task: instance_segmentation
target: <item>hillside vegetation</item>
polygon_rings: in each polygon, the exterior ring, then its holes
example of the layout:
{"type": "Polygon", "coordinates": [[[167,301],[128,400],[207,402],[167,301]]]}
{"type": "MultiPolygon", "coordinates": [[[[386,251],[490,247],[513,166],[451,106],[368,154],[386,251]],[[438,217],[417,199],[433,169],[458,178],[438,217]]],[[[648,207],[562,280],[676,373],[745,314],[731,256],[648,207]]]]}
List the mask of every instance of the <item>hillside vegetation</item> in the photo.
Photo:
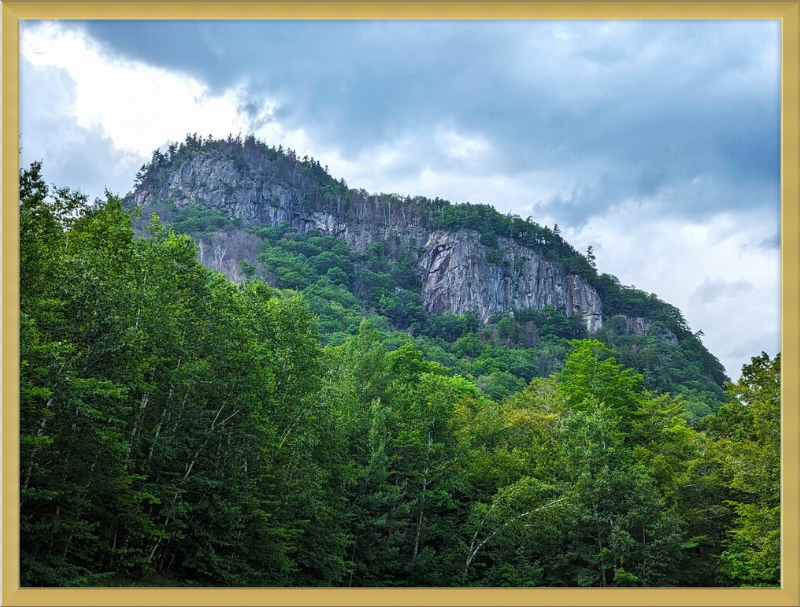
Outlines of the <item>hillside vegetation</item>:
{"type": "Polygon", "coordinates": [[[250,226],[240,234],[254,253],[236,282],[198,261],[225,262],[220,234],[232,237],[231,221],[196,209],[174,209],[170,226],[151,216],[136,236],[129,212],[114,195],[93,206],[77,191],[46,188],[39,163],[20,174],[20,524],[21,586],[676,586],[779,585],[780,359],[755,355],[736,384],[705,383],[704,350],[665,324],[662,335],[628,335],[612,315],[601,333],[588,340],[581,325],[549,309],[520,311],[479,327],[469,315],[432,316],[420,311],[402,258],[377,249],[362,259],[329,236],[277,227],[250,226]]]}
{"type": "Polygon", "coordinates": [[[365,316],[390,336],[393,346],[410,341],[428,358],[478,382],[484,391],[496,397],[510,395],[535,377],[546,377],[562,368],[569,340],[589,337],[578,317],[565,317],[551,309],[510,309],[490,317],[487,325],[478,323],[473,313],[428,315],[420,293],[419,251],[404,244],[403,229],[410,224],[432,230],[474,230],[481,234],[480,242],[499,257],[498,238],[507,238],[542,252],[544,257],[558,263],[561,273],[578,275],[598,291],[603,303],[604,328],[590,336],[612,350],[619,361],[643,374],[647,389],[681,395],[689,402],[692,419],[716,409],[725,398],[722,390],[728,378],[720,362],[704,346],[677,308],[636,288],[622,285],[615,276],[598,272],[593,254],[580,254],[562,238],[559,231],[516,216],[501,214],[488,205],[454,204],[444,200],[386,194],[371,195],[335,179],[314,158],[299,159],[293,151],[269,146],[253,138],[203,139],[193,135],[163,154],[157,151],[138,176],[136,192],[146,193],[149,204],[140,209],[144,217],[136,225],[144,227],[154,212],[178,233],[188,234],[200,242],[200,260],[238,282],[262,277],[275,287],[303,292],[320,322],[323,341],[335,344],[356,333],[365,316]],[[396,222],[398,231],[358,253],[340,240],[317,230],[301,230],[286,223],[273,225],[229,214],[237,205],[219,202],[233,197],[225,182],[212,184],[191,180],[194,190],[178,192],[167,187],[171,176],[184,170],[199,155],[215,168],[230,160],[235,167],[238,188],[259,190],[265,183],[277,184],[308,211],[329,212],[346,224],[378,228],[396,222]],[[629,319],[646,320],[646,333],[632,330],[629,319]]]}

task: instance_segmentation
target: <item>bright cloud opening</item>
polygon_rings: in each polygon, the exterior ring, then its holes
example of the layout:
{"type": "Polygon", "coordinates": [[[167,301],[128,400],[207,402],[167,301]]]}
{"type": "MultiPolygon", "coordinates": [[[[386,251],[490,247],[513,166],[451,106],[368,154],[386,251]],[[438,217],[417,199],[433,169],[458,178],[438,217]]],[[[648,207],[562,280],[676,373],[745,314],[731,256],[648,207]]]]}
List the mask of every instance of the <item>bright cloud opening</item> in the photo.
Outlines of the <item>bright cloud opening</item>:
{"type": "MultiPolygon", "coordinates": [[[[207,87],[190,77],[137,62],[110,58],[101,53],[97,46],[79,32],[66,30],[50,21],[31,29],[22,28],[20,52],[35,68],[56,67],[65,69],[75,84],[75,102],[72,110],[77,125],[84,128],[99,127],[118,149],[145,156],[171,140],[182,140],[188,132],[223,137],[231,133],[248,132],[251,121],[238,111],[242,89],[231,89],[220,95],[212,95],[207,87]]],[[[275,108],[266,100],[259,116],[261,120],[275,108]]]]}

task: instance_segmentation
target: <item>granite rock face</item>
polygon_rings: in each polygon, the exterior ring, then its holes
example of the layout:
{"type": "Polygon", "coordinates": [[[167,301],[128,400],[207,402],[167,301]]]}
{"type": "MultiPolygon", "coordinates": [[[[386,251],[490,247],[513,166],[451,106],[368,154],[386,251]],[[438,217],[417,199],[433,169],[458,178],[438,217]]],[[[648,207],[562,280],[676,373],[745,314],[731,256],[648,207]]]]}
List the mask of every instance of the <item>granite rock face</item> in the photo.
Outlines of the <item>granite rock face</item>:
{"type": "Polygon", "coordinates": [[[656,328],[652,320],[642,317],[624,316],[626,323],[626,333],[636,335],[654,335],[659,337],[665,341],[672,344],[678,344],[677,336],[672,332],[664,328],[656,328]]]}
{"type": "Polygon", "coordinates": [[[242,220],[244,224],[262,223],[272,226],[285,222],[303,232],[314,229],[347,241],[352,250],[364,253],[372,243],[401,239],[412,246],[421,247],[427,238],[427,232],[419,227],[402,207],[386,208],[377,197],[364,197],[363,204],[354,212],[355,218],[344,221],[342,213],[323,209],[303,195],[303,175],[276,175],[275,167],[269,160],[253,155],[244,167],[232,159],[211,151],[199,151],[171,171],[162,171],[158,186],[151,183],[135,189],[127,198],[128,203],[137,206],[169,201],[178,207],[193,205],[216,209],[229,217],[242,220]]]}
{"type": "Polygon", "coordinates": [[[647,335],[652,323],[647,318],[626,316],[625,317],[627,325],[626,329],[628,334],[647,335]]]}
{"type": "Polygon", "coordinates": [[[493,313],[514,309],[534,308],[540,309],[549,304],[566,315],[580,314],[591,333],[602,327],[602,303],[596,291],[578,276],[560,274],[556,264],[545,260],[540,252],[520,246],[509,239],[498,238],[499,262],[489,262],[489,248],[480,243],[480,235],[475,231],[462,230],[454,233],[438,231],[431,233],[425,245],[427,254],[422,262],[423,274],[422,298],[427,310],[432,313],[477,311],[481,320],[485,321],[493,313]]]}
{"type": "Polygon", "coordinates": [[[597,292],[580,277],[560,273],[557,264],[544,259],[541,250],[524,247],[507,238],[499,238],[496,248],[480,244],[480,233],[470,230],[447,232],[426,228],[412,200],[362,195],[346,209],[340,199],[309,200],[302,170],[281,169],[262,154],[253,153],[237,160],[215,150],[199,150],[187,158],[155,171],[156,177],[141,184],[126,198],[129,205],[152,205],[169,201],[177,207],[193,205],[215,209],[246,224],[263,223],[272,226],[285,222],[303,232],[312,229],[345,240],[353,251],[364,253],[375,242],[389,243],[393,247],[403,247],[417,259],[422,286],[421,297],[427,310],[434,313],[476,311],[483,322],[494,313],[514,309],[533,308],[540,309],[549,304],[567,316],[581,315],[589,331],[594,332],[602,326],[602,303],[597,292]]]}

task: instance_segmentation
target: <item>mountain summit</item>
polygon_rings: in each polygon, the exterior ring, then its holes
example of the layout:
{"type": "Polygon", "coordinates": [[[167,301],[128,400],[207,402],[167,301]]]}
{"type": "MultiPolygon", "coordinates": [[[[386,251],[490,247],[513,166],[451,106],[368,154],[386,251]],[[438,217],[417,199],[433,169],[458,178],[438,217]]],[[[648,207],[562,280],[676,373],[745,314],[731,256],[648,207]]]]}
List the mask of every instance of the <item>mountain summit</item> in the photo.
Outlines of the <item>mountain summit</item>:
{"type": "MultiPolygon", "coordinates": [[[[474,314],[483,325],[503,313],[522,319],[527,314],[553,310],[571,321],[579,321],[592,336],[610,323],[609,330],[618,334],[648,336],[696,351],[701,373],[719,387],[727,380],[723,368],[691,331],[679,310],[655,296],[622,284],[615,276],[598,273],[592,251],[582,254],[563,239],[557,226],[552,228],[512,215],[503,215],[487,204],[453,204],[443,199],[367,193],[331,176],[327,167],[311,157],[299,158],[294,151],[268,145],[251,136],[217,140],[189,135],[182,144],[171,144],[165,154],[157,150],[138,174],[134,189],[126,198],[126,204],[152,212],[201,241],[201,259],[235,280],[242,279],[241,267],[256,268],[275,286],[302,289],[306,283],[293,276],[304,272],[302,267],[280,275],[287,259],[259,257],[261,242],[252,234],[260,229],[282,227],[297,233],[333,237],[348,245],[355,271],[346,270],[344,283],[359,299],[378,308],[380,303],[400,295],[417,300],[422,311],[435,314],[474,314]],[[367,261],[375,256],[391,260],[394,266],[392,281],[380,281],[367,261]]],[[[406,329],[413,324],[412,314],[385,313],[397,328],[406,329]]]]}
{"type": "Polygon", "coordinates": [[[179,208],[194,205],[217,210],[248,225],[263,223],[273,227],[283,222],[303,232],[313,230],[345,240],[352,250],[365,253],[376,241],[412,254],[421,283],[420,293],[426,310],[434,313],[475,311],[483,322],[496,312],[533,308],[539,310],[549,304],[566,316],[581,315],[590,333],[602,326],[602,301],[597,291],[585,278],[561,262],[566,259],[585,267],[586,261],[549,228],[516,217],[504,216],[486,205],[453,205],[443,200],[369,194],[362,190],[349,189],[343,181],[337,181],[315,159],[298,159],[293,151],[271,148],[250,137],[244,140],[208,141],[190,138],[180,147],[171,147],[166,155],[156,154],[129,199],[133,204],[145,206],[168,201],[179,208]]]}
{"type": "MultiPolygon", "coordinates": [[[[244,225],[278,225],[284,222],[302,232],[313,230],[342,239],[356,252],[366,253],[371,245],[379,242],[414,255],[421,284],[421,294],[426,310],[434,313],[475,311],[484,322],[492,313],[530,308],[540,309],[549,304],[566,316],[580,315],[591,333],[603,326],[603,302],[599,292],[617,281],[611,277],[597,275],[592,263],[562,239],[558,231],[515,216],[501,214],[488,205],[455,205],[443,200],[385,194],[372,195],[363,190],[349,188],[343,180],[337,180],[314,158],[298,158],[292,150],[270,147],[250,136],[244,139],[230,137],[225,141],[188,136],[184,143],[170,146],[166,154],[156,151],[151,162],[140,171],[134,191],[126,197],[129,204],[150,208],[166,204],[177,208],[196,207],[216,210],[244,225]]],[[[629,297],[628,305],[612,307],[607,313],[630,312],[632,329],[642,331],[651,323],[636,315],[647,310],[647,295],[620,287],[629,297]]]]}

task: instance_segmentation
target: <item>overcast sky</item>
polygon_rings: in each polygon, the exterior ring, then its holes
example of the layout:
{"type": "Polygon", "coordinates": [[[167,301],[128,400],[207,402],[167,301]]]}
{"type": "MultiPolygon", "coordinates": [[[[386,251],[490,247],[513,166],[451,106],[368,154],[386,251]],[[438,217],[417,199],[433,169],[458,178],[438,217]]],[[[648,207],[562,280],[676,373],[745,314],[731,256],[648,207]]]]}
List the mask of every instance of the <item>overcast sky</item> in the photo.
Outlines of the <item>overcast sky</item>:
{"type": "Polygon", "coordinates": [[[779,21],[365,21],[359,22],[237,21],[21,21],[20,65],[22,166],[43,159],[45,180],[101,196],[105,187],[120,195],[130,191],[136,171],[155,151],[194,132],[217,137],[252,132],[264,141],[313,156],[353,188],[488,204],[550,226],[557,222],[565,238],[579,250],[593,245],[599,270],[675,304],[734,379],[751,356],[779,351],[780,31],[779,21]]]}

